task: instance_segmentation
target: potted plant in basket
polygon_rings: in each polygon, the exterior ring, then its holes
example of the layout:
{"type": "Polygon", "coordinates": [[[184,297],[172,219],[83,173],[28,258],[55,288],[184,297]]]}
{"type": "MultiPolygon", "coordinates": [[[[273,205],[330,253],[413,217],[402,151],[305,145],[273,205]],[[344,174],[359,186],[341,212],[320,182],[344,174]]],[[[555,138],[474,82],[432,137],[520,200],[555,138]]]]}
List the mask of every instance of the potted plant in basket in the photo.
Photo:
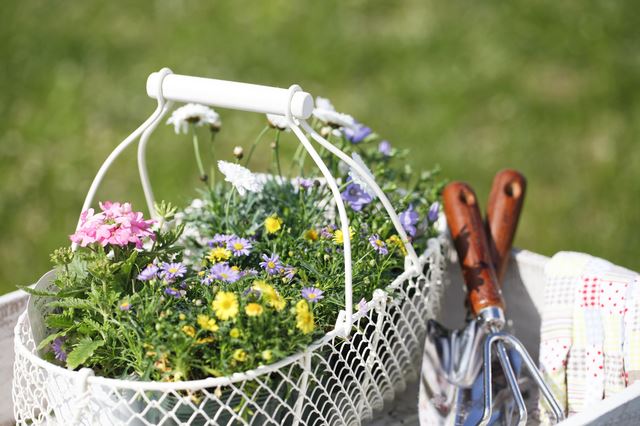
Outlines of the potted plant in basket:
{"type": "MultiPolygon", "coordinates": [[[[202,185],[199,196],[181,211],[166,203],[156,205],[156,220],[146,219],[128,203],[105,202],[82,213],[78,229],[70,236],[75,248],[63,247],[52,254],[56,277],[48,288],[24,289],[46,302],[46,337],[37,343],[38,354],[47,361],[69,369],[90,368],[98,376],[136,381],[179,382],[226,376],[267,367],[307,348],[334,329],[339,312],[345,308],[343,240],[330,190],[322,178],[307,174],[306,151],[298,148],[285,175],[278,147],[291,137],[285,117],[268,115],[264,130],[246,151],[238,146],[228,158],[209,159],[212,166],[207,174],[199,137],[205,128],[212,140],[221,130],[221,118],[211,108],[190,104],[177,109],[169,120],[178,134],[190,134],[202,185]],[[271,167],[268,174],[256,174],[249,170],[255,148],[266,141],[271,142],[271,167]]],[[[429,238],[434,237],[442,183],[436,179],[436,170],[416,175],[404,161],[407,155],[346,114],[337,113],[328,101],[319,97],[311,126],[373,175],[398,212],[403,227],[418,252],[424,251],[429,238]]],[[[358,173],[323,150],[321,156],[337,180],[349,216],[353,269],[353,296],[359,316],[374,315],[372,297],[376,289],[385,289],[404,269],[406,252],[403,242],[377,204],[374,194],[358,173]]],[[[203,423],[224,404],[227,412],[216,420],[260,418],[276,396],[286,403],[298,395],[278,375],[271,375],[260,386],[243,388],[243,394],[219,388],[204,392],[185,390],[155,402],[161,416],[170,411],[175,422],[203,423]],[[243,395],[264,402],[260,410],[243,395]],[[264,391],[270,385],[276,392],[264,391]]],[[[143,404],[124,413],[154,422],[154,410],[143,409],[155,396],[143,393],[143,404]]],[[[330,363],[340,363],[343,356],[338,350],[330,363]]],[[[358,338],[371,339],[370,330],[358,338]]],[[[289,423],[284,413],[279,421],[289,423]]]]}

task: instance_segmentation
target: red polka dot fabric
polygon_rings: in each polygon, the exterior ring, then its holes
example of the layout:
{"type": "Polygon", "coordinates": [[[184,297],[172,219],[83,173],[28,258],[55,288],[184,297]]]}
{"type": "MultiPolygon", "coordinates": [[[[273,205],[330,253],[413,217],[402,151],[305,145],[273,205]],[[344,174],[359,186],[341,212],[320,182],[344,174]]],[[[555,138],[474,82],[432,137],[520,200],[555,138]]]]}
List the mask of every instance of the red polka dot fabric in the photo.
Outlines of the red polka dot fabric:
{"type": "MultiPolygon", "coordinates": [[[[619,392],[640,377],[640,310],[637,306],[640,301],[638,274],[605,261],[585,254],[569,252],[560,252],[553,257],[545,267],[545,303],[542,313],[540,360],[541,370],[568,415],[585,410],[590,404],[619,392]]],[[[545,406],[540,405],[542,424],[551,422],[545,406]]]]}

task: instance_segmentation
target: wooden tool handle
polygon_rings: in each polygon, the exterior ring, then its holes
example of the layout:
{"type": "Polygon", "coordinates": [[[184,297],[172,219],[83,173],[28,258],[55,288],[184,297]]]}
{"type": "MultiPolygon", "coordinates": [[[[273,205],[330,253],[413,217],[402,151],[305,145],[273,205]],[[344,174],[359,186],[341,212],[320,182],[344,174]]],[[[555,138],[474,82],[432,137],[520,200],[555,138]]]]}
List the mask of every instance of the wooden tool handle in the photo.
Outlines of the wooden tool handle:
{"type": "Polygon", "coordinates": [[[498,283],[502,283],[507,268],[509,256],[524,201],[526,189],[526,178],[516,170],[506,169],[498,173],[494,178],[487,208],[485,227],[494,268],[498,279],[498,283]]]}
{"type": "Polygon", "coordinates": [[[444,210],[462,269],[466,285],[471,312],[476,316],[483,308],[494,307],[504,308],[504,303],[494,270],[483,222],[475,193],[467,184],[460,182],[453,182],[446,186],[443,193],[444,210]]]}

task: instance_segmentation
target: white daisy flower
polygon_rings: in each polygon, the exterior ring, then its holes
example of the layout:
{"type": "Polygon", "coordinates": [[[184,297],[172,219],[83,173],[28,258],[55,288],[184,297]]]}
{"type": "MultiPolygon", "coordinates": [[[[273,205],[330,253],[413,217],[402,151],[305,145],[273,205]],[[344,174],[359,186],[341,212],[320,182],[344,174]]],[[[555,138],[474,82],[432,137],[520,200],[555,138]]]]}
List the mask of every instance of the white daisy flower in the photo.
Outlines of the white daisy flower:
{"type": "Polygon", "coordinates": [[[320,97],[316,97],[315,108],[313,111],[313,115],[320,120],[326,123],[341,127],[348,127],[352,128],[355,127],[356,123],[355,119],[350,115],[337,112],[332,104],[328,99],[320,97]]]}
{"type": "MultiPolygon", "coordinates": [[[[361,187],[366,193],[375,198],[376,195],[372,188],[367,184],[364,177],[357,171],[353,168],[350,168],[348,175],[349,175],[353,183],[355,183],[361,187]]],[[[361,167],[363,171],[370,179],[376,181],[373,175],[358,153],[352,153],[352,159],[361,167]]]]}
{"type": "Polygon", "coordinates": [[[176,134],[184,133],[184,134],[188,133],[189,128],[189,124],[194,124],[197,126],[209,125],[212,130],[218,130],[221,126],[221,120],[219,114],[212,109],[204,105],[199,104],[189,103],[173,111],[171,117],[167,120],[166,124],[173,124],[174,128],[176,134]]]}
{"type": "Polygon", "coordinates": [[[222,161],[218,161],[218,167],[221,173],[225,176],[225,180],[233,185],[242,197],[247,191],[254,192],[260,192],[262,189],[262,184],[259,180],[256,175],[246,168],[237,164],[232,163],[220,160],[222,161]]]}
{"type": "Polygon", "coordinates": [[[269,123],[272,127],[276,128],[282,131],[291,131],[287,120],[285,116],[276,114],[266,114],[267,119],[269,123]]]}

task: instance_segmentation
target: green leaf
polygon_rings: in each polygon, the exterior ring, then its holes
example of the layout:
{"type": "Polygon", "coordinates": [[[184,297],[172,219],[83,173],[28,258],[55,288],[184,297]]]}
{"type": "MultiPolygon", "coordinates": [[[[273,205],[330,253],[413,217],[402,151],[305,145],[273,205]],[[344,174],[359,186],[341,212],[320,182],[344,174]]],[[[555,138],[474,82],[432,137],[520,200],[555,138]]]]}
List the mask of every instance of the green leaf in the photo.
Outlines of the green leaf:
{"type": "Polygon", "coordinates": [[[105,342],[103,340],[99,340],[93,341],[91,338],[87,337],[79,341],[73,350],[68,354],[67,361],[67,367],[73,369],[77,368],[79,365],[83,364],[86,360],[92,356],[96,349],[104,345],[105,342]]]}
{"type": "Polygon", "coordinates": [[[62,331],[64,332],[60,332],[52,334],[43,339],[38,345],[37,348],[38,351],[42,350],[45,347],[58,337],[64,336],[67,332],[68,331],[62,331]]]}
{"type": "Polygon", "coordinates": [[[17,287],[22,290],[33,296],[50,297],[55,297],[59,295],[55,292],[52,292],[40,290],[26,286],[18,285],[17,287]]]}
{"type": "Polygon", "coordinates": [[[99,333],[104,327],[96,321],[90,318],[84,318],[78,326],[78,332],[84,334],[99,333]]]}
{"type": "Polygon", "coordinates": [[[138,254],[138,251],[134,250],[127,260],[125,262],[124,261],[121,269],[124,275],[128,278],[133,267],[138,254]]]}
{"type": "Polygon", "coordinates": [[[86,309],[93,309],[93,306],[87,301],[83,299],[75,298],[67,298],[50,302],[48,305],[51,307],[69,308],[86,309]]]}
{"type": "Polygon", "coordinates": [[[52,314],[48,316],[45,321],[48,327],[56,329],[60,329],[69,328],[74,325],[74,320],[67,315],[68,314],[52,314]]]}

